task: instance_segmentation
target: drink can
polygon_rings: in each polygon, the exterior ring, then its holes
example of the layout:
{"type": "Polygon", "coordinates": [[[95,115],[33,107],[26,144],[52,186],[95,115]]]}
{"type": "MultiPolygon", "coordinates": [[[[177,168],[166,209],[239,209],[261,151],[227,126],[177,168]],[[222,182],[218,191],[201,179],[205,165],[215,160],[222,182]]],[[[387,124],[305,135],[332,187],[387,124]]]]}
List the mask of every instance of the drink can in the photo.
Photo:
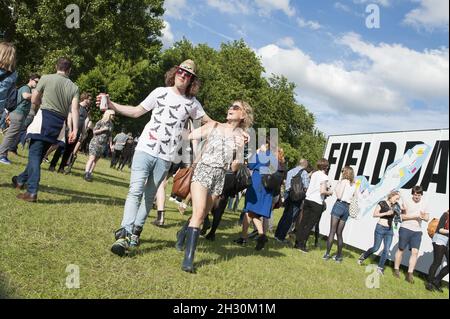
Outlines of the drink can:
{"type": "Polygon", "coordinates": [[[108,108],[107,101],[107,97],[104,93],[101,97],[100,108],[101,111],[103,112],[107,110],[108,108]]]}

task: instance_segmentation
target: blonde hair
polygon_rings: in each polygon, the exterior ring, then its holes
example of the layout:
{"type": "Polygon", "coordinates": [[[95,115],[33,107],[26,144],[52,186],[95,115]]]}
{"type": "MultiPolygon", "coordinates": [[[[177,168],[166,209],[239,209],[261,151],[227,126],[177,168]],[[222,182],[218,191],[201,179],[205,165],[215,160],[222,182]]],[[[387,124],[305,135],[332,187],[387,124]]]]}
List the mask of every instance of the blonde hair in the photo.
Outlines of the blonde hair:
{"type": "Polygon", "coordinates": [[[111,115],[115,115],[115,111],[113,110],[106,110],[102,118],[102,121],[105,122],[110,121],[110,117],[111,115]]]}
{"type": "Polygon", "coordinates": [[[249,103],[246,102],[242,100],[237,100],[233,102],[235,102],[240,103],[242,107],[242,110],[244,114],[244,118],[241,122],[240,127],[241,129],[245,130],[249,128],[253,125],[254,116],[253,114],[253,110],[249,103]]]}
{"type": "Polygon", "coordinates": [[[10,72],[14,72],[16,67],[16,50],[15,46],[11,43],[7,42],[0,42],[0,68],[10,72]]]}
{"type": "Polygon", "coordinates": [[[349,166],[345,166],[342,171],[342,177],[343,181],[344,179],[348,180],[352,185],[354,182],[354,177],[355,179],[354,173],[354,169],[349,166]]]}
{"type": "Polygon", "coordinates": [[[387,197],[387,200],[389,200],[395,196],[399,196],[400,194],[400,192],[398,191],[391,191],[387,197]]]}
{"type": "Polygon", "coordinates": [[[277,157],[278,161],[284,164],[285,162],[285,153],[283,149],[284,148],[278,148],[277,153],[277,157]]]}

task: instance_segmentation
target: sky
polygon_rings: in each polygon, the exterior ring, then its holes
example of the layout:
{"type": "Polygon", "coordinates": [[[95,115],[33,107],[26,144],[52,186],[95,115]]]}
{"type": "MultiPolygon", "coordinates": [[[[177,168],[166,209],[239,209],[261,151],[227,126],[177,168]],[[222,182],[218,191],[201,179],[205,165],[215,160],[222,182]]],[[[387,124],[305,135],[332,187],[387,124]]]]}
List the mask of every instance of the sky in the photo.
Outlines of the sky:
{"type": "Polygon", "coordinates": [[[165,0],[165,26],[162,40],[166,48],[184,37],[196,44],[205,43],[218,50],[221,43],[242,39],[252,48],[260,59],[268,77],[272,74],[283,75],[296,85],[296,99],[315,115],[317,128],[327,135],[449,128],[449,0],[443,0],[280,0],[165,0]]]}

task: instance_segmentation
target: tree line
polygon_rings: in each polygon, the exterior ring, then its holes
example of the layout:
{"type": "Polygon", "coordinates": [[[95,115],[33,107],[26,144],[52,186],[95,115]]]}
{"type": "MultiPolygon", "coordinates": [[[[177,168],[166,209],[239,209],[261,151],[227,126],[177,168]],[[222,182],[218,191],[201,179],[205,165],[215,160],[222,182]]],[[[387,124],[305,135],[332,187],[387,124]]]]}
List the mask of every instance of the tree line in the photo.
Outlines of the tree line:
{"type": "MultiPolygon", "coordinates": [[[[45,74],[54,72],[54,63],[59,56],[68,56],[75,62],[72,77],[82,91],[87,91],[95,95],[103,91],[108,92],[113,100],[124,104],[137,105],[155,88],[164,85],[164,74],[171,67],[189,58],[194,59],[198,67],[202,86],[198,98],[210,116],[219,121],[224,121],[229,103],[237,98],[249,101],[255,112],[255,128],[278,128],[281,145],[285,151],[289,166],[293,166],[300,156],[314,162],[323,155],[325,135],[315,128],[315,117],[305,106],[298,103],[295,98],[295,85],[283,76],[273,75],[266,77],[261,61],[243,40],[223,43],[218,50],[205,44],[194,45],[187,39],[181,40],[168,49],[164,50],[160,38],[164,23],[162,17],[164,13],[163,0],[79,0],[80,18],[79,28],[68,28],[66,24],[67,15],[65,8],[74,1],[70,0],[0,0],[0,37],[15,44],[18,50],[18,68],[20,83],[24,83],[28,74],[34,72],[45,74]]],[[[122,117],[117,118],[116,129],[124,126],[135,134],[139,134],[150,117],[144,116],[137,121],[122,117]]],[[[98,109],[94,109],[94,120],[99,119],[101,115],[98,109]]]]}

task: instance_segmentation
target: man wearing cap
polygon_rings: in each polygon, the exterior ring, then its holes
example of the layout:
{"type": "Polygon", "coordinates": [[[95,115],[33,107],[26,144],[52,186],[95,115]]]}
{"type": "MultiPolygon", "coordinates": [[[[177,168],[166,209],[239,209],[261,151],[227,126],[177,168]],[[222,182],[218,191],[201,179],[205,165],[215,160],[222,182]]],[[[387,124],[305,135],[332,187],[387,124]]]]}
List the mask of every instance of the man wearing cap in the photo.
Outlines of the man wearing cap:
{"type": "MultiPolygon", "coordinates": [[[[157,189],[166,176],[171,164],[178,155],[178,150],[181,145],[183,128],[188,119],[201,120],[202,124],[212,121],[206,114],[200,103],[195,97],[200,87],[200,83],[197,77],[195,63],[191,60],[186,60],[178,66],[173,67],[165,74],[165,81],[166,87],[160,87],[151,92],[145,100],[137,107],[121,105],[112,101],[107,97],[108,108],[112,109],[121,114],[128,117],[137,118],[152,110],[151,119],[144,128],[135,151],[132,164],[129,192],[126,200],[121,228],[115,233],[116,241],[110,249],[113,253],[123,257],[130,248],[139,246],[139,237],[151,208],[157,189]]],[[[98,105],[102,96],[97,96],[98,105]]]]}

